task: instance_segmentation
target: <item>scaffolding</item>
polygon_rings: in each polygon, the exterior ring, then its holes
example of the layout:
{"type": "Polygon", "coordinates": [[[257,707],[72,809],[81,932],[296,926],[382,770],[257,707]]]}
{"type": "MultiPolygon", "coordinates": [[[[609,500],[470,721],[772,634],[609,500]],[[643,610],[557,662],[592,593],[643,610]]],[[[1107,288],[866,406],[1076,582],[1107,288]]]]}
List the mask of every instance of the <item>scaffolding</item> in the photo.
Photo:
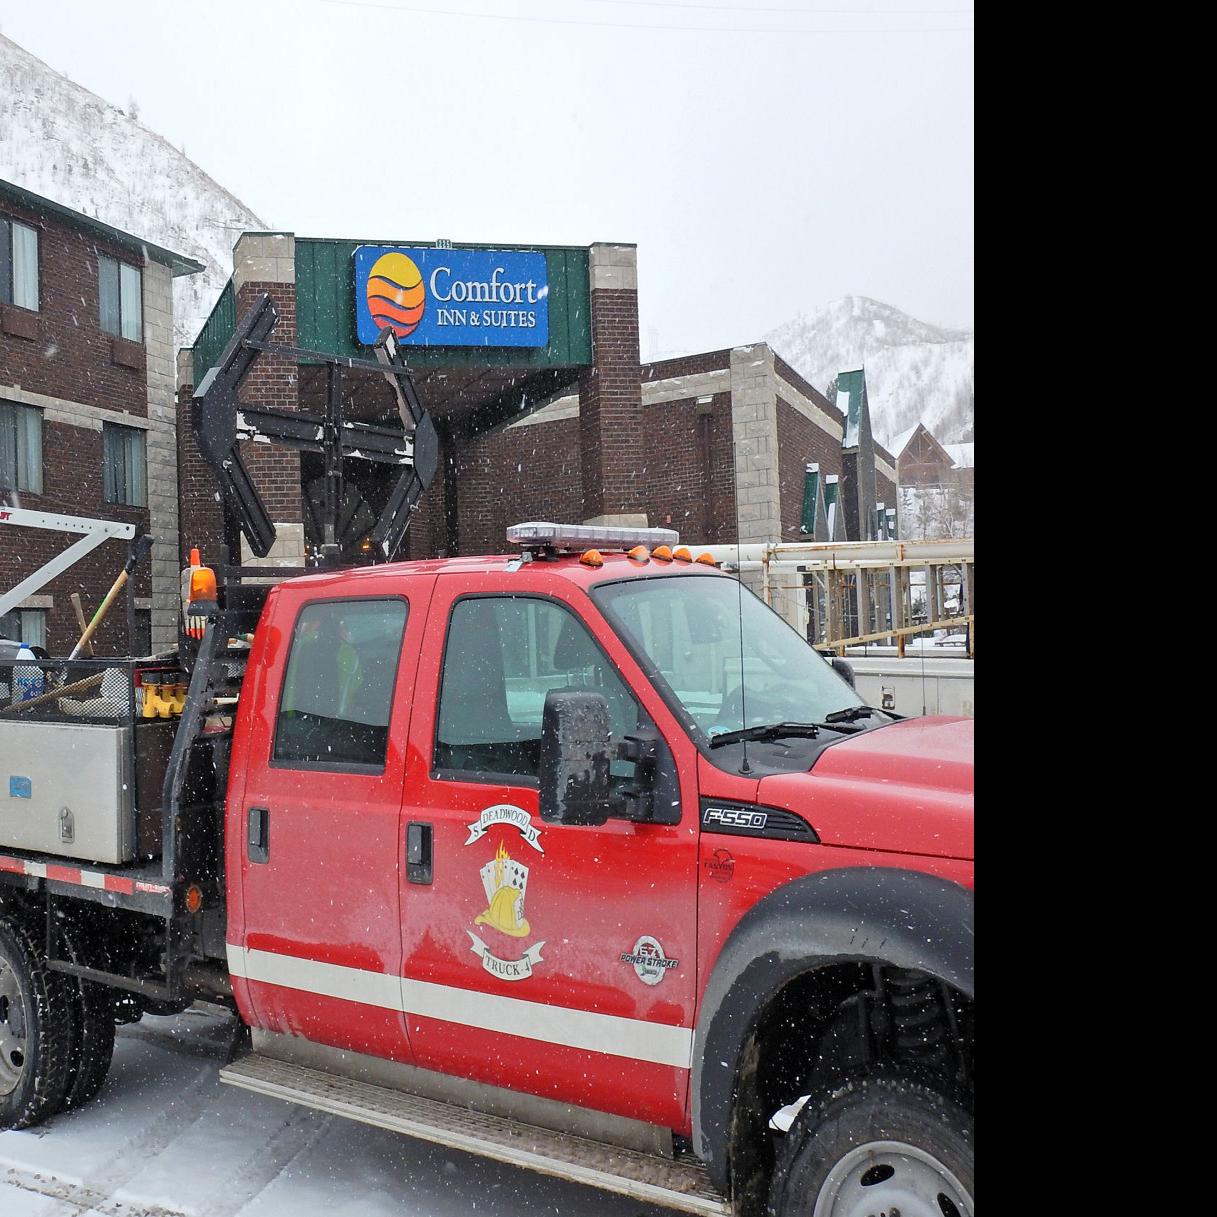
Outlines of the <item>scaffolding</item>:
{"type": "Polygon", "coordinates": [[[974,538],[944,540],[813,542],[708,546],[709,552],[728,569],[734,570],[814,645],[845,654],[845,648],[875,643],[893,645],[902,659],[909,638],[942,630],[964,633],[966,656],[973,659],[975,646],[974,587],[974,538]]]}

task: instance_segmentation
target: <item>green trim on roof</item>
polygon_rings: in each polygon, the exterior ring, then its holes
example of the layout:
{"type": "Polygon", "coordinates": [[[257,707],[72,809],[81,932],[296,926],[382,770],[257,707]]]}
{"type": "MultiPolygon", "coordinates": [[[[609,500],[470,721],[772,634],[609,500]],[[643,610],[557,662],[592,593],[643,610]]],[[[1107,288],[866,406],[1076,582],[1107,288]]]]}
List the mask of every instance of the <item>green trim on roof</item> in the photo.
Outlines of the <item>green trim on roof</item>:
{"type": "Polygon", "coordinates": [[[844,540],[844,527],[839,498],[840,481],[836,476],[827,476],[823,487],[825,510],[825,540],[830,541],[844,540]]]}
{"type": "Polygon", "coordinates": [[[170,267],[174,277],[198,273],[204,269],[203,264],[97,220],[9,182],[0,179],[0,198],[6,197],[34,210],[66,220],[77,227],[102,237],[131,252],[145,254],[151,260],[170,267]]]}
{"type": "Polygon", "coordinates": [[[866,395],[865,375],[863,368],[838,373],[836,380],[838,410],[842,408],[840,398],[843,393],[848,395],[848,404],[843,410],[846,417],[844,437],[842,444],[843,448],[857,448],[861,442],[860,429],[866,395]]]}
{"type": "Polygon", "coordinates": [[[231,278],[225,286],[212,311],[195,341],[192,351],[193,384],[197,386],[203,377],[216,361],[236,329],[236,306],[234,285],[231,278]]]}
{"type": "Polygon", "coordinates": [[[800,531],[814,541],[825,541],[829,539],[827,535],[827,521],[823,481],[817,464],[807,466],[805,476],[800,531]]]}

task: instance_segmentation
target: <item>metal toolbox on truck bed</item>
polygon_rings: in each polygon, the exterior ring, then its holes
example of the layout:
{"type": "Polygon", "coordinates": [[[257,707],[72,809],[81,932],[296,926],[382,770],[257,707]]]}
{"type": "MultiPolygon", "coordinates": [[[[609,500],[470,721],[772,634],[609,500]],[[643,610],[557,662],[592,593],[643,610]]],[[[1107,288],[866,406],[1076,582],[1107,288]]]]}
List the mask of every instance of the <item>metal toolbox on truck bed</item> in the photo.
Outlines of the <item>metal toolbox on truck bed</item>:
{"type": "Polygon", "coordinates": [[[108,863],[132,861],[136,853],[136,808],[131,725],[117,726],[55,722],[5,721],[0,729],[0,846],[108,863]]]}

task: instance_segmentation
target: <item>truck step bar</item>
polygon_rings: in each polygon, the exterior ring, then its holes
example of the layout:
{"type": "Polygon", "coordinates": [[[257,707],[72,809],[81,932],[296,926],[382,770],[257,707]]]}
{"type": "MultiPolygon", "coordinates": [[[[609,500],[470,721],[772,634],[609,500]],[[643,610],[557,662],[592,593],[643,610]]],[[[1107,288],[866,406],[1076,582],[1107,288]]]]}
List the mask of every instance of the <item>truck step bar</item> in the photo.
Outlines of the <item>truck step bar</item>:
{"type": "Polygon", "coordinates": [[[253,1052],[219,1071],[221,1080],[235,1086],[457,1149],[688,1213],[722,1217],[732,1212],[728,1203],[713,1187],[703,1166],[693,1161],[675,1161],[631,1150],[614,1147],[331,1074],[253,1052]]]}

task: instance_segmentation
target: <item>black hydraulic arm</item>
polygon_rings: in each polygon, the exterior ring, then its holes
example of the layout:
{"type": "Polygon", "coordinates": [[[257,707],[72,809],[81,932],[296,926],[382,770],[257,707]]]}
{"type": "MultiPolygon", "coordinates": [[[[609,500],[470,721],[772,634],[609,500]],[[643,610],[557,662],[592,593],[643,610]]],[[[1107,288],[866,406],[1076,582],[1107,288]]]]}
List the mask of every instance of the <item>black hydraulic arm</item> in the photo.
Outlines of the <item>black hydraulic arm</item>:
{"type": "Polygon", "coordinates": [[[261,496],[241,457],[240,440],[253,439],[320,454],[324,461],[324,492],[321,502],[309,511],[315,516],[324,552],[331,556],[344,532],[343,461],[350,458],[401,466],[401,473],[372,532],[372,543],[381,560],[391,560],[402,542],[416,506],[438,472],[439,438],[432,418],[421,406],[413,380],[393,331],[385,326],[374,343],[376,362],[269,344],[267,340],[279,317],[270,296],[264,293],[241,321],[213,368],[207,372],[194,394],[192,419],[201,453],[216,475],[225,507],[237,521],[253,552],[261,558],[269,554],[276,532],[261,496]],[[266,353],[296,362],[326,365],[326,405],[322,414],[283,410],[239,401],[239,388],[259,356],[266,353]],[[348,420],[343,415],[342,377],[345,372],[382,375],[392,389],[402,421],[401,428],[348,420]]]}

